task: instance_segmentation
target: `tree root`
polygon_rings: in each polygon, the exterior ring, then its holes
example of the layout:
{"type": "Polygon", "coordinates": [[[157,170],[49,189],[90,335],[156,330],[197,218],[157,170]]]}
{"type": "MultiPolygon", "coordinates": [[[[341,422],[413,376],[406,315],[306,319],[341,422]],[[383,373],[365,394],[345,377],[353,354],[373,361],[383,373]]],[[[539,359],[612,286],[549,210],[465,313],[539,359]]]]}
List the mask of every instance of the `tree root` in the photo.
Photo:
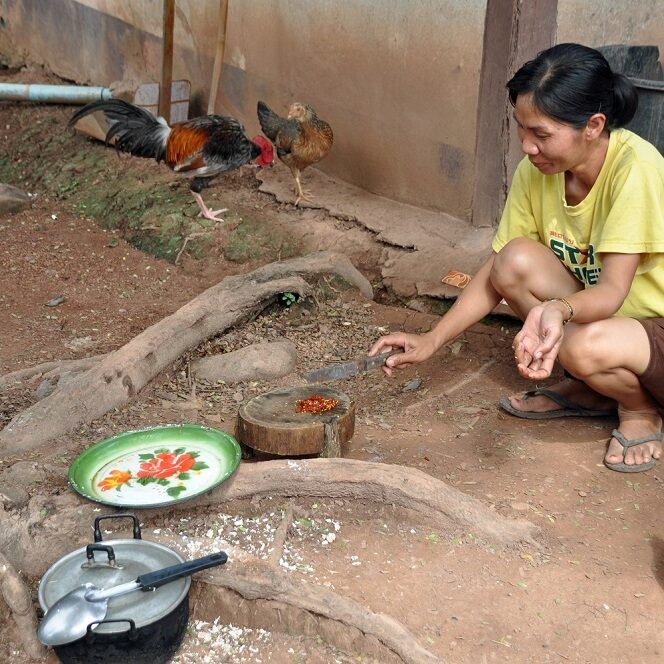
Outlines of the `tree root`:
{"type": "Polygon", "coordinates": [[[377,504],[391,504],[417,511],[434,523],[448,525],[452,522],[504,546],[513,546],[523,541],[536,547],[540,529],[529,521],[509,519],[491,510],[478,500],[416,469],[402,466],[347,459],[331,459],[315,458],[295,461],[291,459],[242,464],[233,477],[212,491],[190,501],[173,505],[174,509],[216,505],[228,501],[258,496],[303,497],[321,497],[371,501],[377,504]]]}
{"type": "Polygon", "coordinates": [[[26,654],[33,660],[42,660],[46,658],[46,650],[39,642],[36,636],[37,621],[29,590],[16,571],[2,553],[0,553],[0,594],[4,599],[11,613],[17,628],[17,633],[22,642],[26,654]]]}
{"type": "Polygon", "coordinates": [[[294,292],[304,296],[312,290],[299,274],[335,273],[357,287],[366,295],[372,296],[371,285],[354,267],[347,257],[329,252],[319,252],[304,257],[266,265],[248,274],[231,276],[205,291],[176,312],[150,327],[115,352],[109,354],[89,370],[68,382],[52,394],[15,416],[0,433],[0,448],[6,454],[15,454],[36,448],[89,422],[126,403],[162,370],[174,362],[182,353],[224,330],[256,315],[279,293],[294,292]]]}
{"type": "Polygon", "coordinates": [[[270,564],[242,551],[229,549],[229,563],[220,571],[200,576],[197,580],[214,587],[212,594],[207,590],[205,603],[210,613],[235,623],[244,622],[247,626],[279,629],[299,633],[313,632],[322,636],[325,640],[350,653],[365,652],[369,647],[381,662],[386,660],[381,654],[390,653],[406,664],[444,664],[442,660],[425,649],[402,623],[383,613],[374,613],[351,598],[342,596],[330,589],[295,578],[270,564]]]}
{"type": "Polygon", "coordinates": [[[71,372],[76,373],[88,370],[106,357],[106,354],[102,354],[85,358],[50,361],[31,367],[0,376],[0,391],[6,389],[20,387],[27,381],[32,382],[38,379],[49,379],[58,377],[65,372],[71,372]]]}

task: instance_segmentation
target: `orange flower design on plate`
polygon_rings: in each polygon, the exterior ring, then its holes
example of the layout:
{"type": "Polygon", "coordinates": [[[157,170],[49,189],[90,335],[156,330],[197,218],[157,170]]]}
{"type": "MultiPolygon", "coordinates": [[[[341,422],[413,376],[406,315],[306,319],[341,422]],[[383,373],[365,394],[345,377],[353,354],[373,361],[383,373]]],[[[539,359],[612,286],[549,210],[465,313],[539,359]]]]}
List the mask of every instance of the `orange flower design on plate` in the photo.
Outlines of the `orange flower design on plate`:
{"type": "Polygon", "coordinates": [[[208,464],[197,459],[200,453],[196,451],[187,452],[185,447],[180,447],[174,450],[163,448],[138,454],[138,460],[140,464],[137,471],[122,471],[115,469],[111,470],[97,485],[103,492],[112,489],[119,491],[124,487],[131,488],[135,490],[150,485],[157,485],[164,488],[167,495],[174,499],[187,490],[186,482],[191,479],[190,471],[197,473],[209,468],[208,464]]]}
{"type": "Polygon", "coordinates": [[[185,473],[191,469],[196,463],[196,458],[189,453],[178,454],[171,452],[162,452],[156,454],[153,458],[146,461],[141,464],[137,475],[138,479],[147,478],[164,479],[180,473],[185,473]]]}
{"type": "Polygon", "coordinates": [[[132,474],[128,471],[123,471],[114,469],[110,471],[109,475],[102,480],[98,485],[103,492],[111,489],[117,489],[132,479],[132,474]]]}

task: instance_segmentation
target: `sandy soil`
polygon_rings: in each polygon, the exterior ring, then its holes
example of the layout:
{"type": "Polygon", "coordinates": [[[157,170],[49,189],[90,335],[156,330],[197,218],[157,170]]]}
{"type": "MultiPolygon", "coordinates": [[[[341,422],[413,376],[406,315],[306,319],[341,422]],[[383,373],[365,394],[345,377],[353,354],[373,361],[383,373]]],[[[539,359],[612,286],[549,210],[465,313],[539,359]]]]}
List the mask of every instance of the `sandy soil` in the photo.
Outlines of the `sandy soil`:
{"type": "MultiPolygon", "coordinates": [[[[601,462],[613,419],[519,420],[497,410],[497,398],[528,387],[512,367],[510,344],[517,327],[510,319],[492,318],[478,324],[424,365],[389,379],[378,371],[337,384],[357,402],[356,431],[343,454],[349,458],[410,466],[441,479],[508,517],[529,519],[544,531],[539,546],[504,550],[458,529],[442,529],[391,505],[364,505],[346,501],[296,501],[297,516],[281,566],[313,583],[331,586],[372,609],[402,621],[428,650],[446,661],[462,664],[493,662],[631,662],[656,663],[664,658],[664,532],[661,465],[639,476],[608,471],[601,462]]],[[[372,301],[334,281],[317,291],[317,301],[272,308],[255,320],[208,341],[161,375],[124,408],[72,433],[79,451],[95,441],[130,428],[191,420],[233,433],[238,404],[277,385],[295,384],[305,369],[361,355],[386,330],[425,331],[436,322],[436,314],[409,310],[381,290],[376,267],[381,254],[370,233],[319,210],[297,210],[260,192],[250,169],[220,181],[206,192],[211,205],[226,206],[237,227],[211,228],[203,242],[190,241],[176,264],[172,262],[195,225],[195,209],[185,185],[171,186],[172,176],[153,163],[117,159],[111,151],[74,136],[63,127],[70,109],[0,103],[0,135],[8,151],[0,159],[1,180],[34,194],[31,209],[0,219],[0,370],[3,374],[54,359],[82,357],[113,350],[227,275],[250,270],[262,263],[322,247],[344,249],[377,288],[378,301],[372,301]],[[204,393],[196,404],[187,403],[187,361],[193,357],[275,338],[290,338],[299,350],[295,374],[280,381],[225,385],[204,393]],[[173,241],[163,259],[137,249],[167,219],[177,226],[173,241]],[[143,193],[139,216],[127,201],[132,195],[127,175],[143,193]],[[87,214],[95,197],[105,205],[87,214]],[[107,223],[113,214],[127,223],[107,223]],[[62,295],[62,304],[47,305],[62,295]]],[[[217,624],[200,605],[177,662],[251,662],[360,662],[361,652],[344,653],[316,638],[217,624]]],[[[145,532],[170,528],[200,549],[211,538],[205,525],[215,521],[214,537],[254,550],[279,522],[283,505],[225,505],[223,513],[191,513],[181,525],[160,509],[144,524],[145,532]],[[250,542],[236,534],[238,517],[255,536],[250,542]]],[[[30,457],[31,471],[17,480],[19,490],[5,508],[20,517],[30,494],[67,492],[66,471],[73,458],[58,454],[57,444],[30,457]]],[[[0,427],[36,399],[35,385],[0,392],[0,427]]],[[[0,661],[17,664],[27,661],[9,622],[0,637],[0,661]]],[[[34,592],[39,579],[28,578],[34,592]]]]}

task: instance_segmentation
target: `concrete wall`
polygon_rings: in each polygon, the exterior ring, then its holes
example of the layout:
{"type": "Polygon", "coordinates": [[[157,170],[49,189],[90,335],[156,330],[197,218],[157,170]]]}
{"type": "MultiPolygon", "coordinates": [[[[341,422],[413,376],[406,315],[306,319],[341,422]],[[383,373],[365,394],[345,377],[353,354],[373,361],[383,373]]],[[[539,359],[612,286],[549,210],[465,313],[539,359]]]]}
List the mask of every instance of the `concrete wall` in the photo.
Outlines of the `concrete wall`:
{"type": "MultiPolygon", "coordinates": [[[[465,217],[471,205],[477,99],[485,0],[354,0],[340,3],[336,0],[231,0],[228,14],[226,60],[216,109],[239,117],[251,132],[258,129],[254,104],[262,98],[280,112],[294,99],[310,103],[335,129],[335,147],[320,167],[327,173],[384,196],[465,217]]],[[[6,26],[0,33],[0,54],[45,63],[55,74],[80,82],[106,85],[117,79],[159,81],[162,0],[47,0],[0,0],[0,11],[6,26]]],[[[174,77],[192,81],[193,111],[200,114],[206,109],[217,36],[218,0],[177,0],[174,77]]]]}
{"type": "Polygon", "coordinates": [[[408,0],[339,2],[335,0],[262,0],[258,2],[232,3],[229,17],[227,61],[222,88],[221,104],[240,116],[250,118],[259,97],[280,112],[294,99],[311,103],[320,115],[333,126],[336,146],[321,167],[330,174],[384,196],[464,217],[470,208],[479,76],[485,0],[408,0]]]}
{"type": "MultiPolygon", "coordinates": [[[[261,98],[280,112],[294,99],[310,103],[335,129],[335,147],[319,167],[331,175],[357,185],[373,193],[468,219],[473,201],[473,186],[478,160],[503,162],[503,155],[487,155],[476,143],[486,0],[229,0],[225,63],[215,110],[240,117],[251,134],[258,129],[254,104],[261,98]]],[[[105,85],[122,78],[149,83],[160,78],[162,0],[0,0],[0,58],[7,63],[41,62],[59,76],[78,82],[105,85]]],[[[595,46],[614,42],[655,43],[664,55],[664,2],[660,0],[536,0],[557,3],[557,41],[577,40],[595,46]]],[[[174,77],[192,81],[191,114],[206,112],[219,24],[219,0],[176,0],[174,77]]],[[[505,11],[526,11],[534,0],[505,0],[505,11]]]]}
{"type": "MultiPolygon", "coordinates": [[[[27,61],[42,64],[59,76],[83,84],[108,85],[115,81],[159,82],[161,68],[162,0],[27,0],[0,0],[0,57],[10,64],[20,64],[27,61]]],[[[178,0],[176,6],[175,39],[174,79],[183,78],[191,81],[199,113],[209,88],[217,36],[218,0],[178,0]]]]}
{"type": "Polygon", "coordinates": [[[664,62],[664,0],[624,0],[620,2],[608,0],[558,0],[558,21],[557,42],[580,42],[592,47],[598,47],[612,44],[651,45],[658,46],[660,53],[660,61],[664,62]]]}

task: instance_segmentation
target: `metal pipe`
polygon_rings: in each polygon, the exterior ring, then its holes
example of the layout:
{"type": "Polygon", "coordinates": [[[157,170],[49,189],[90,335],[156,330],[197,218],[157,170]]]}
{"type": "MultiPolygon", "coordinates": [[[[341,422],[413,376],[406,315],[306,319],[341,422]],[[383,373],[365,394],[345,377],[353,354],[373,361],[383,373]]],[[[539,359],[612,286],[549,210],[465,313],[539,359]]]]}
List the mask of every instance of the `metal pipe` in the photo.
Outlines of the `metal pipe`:
{"type": "Polygon", "coordinates": [[[82,104],[98,100],[104,100],[113,98],[110,88],[87,86],[30,84],[14,84],[0,83],[0,101],[25,101],[59,103],[82,104]]]}

